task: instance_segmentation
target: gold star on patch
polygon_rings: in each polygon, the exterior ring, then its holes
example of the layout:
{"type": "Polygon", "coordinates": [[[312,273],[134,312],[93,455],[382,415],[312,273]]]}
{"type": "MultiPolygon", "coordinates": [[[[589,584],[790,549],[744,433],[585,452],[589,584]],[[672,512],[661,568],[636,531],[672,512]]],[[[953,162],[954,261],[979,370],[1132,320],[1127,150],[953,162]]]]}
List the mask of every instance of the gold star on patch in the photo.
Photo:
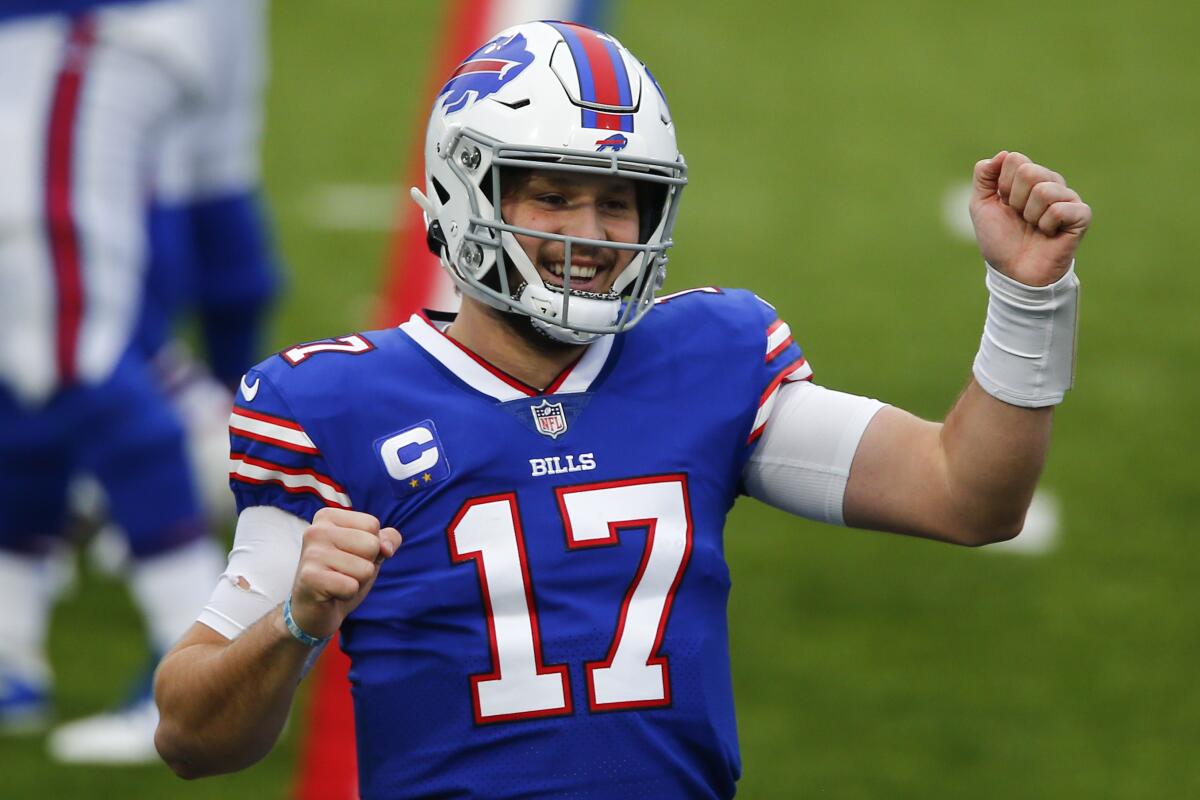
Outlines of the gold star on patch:
{"type": "Polygon", "coordinates": [[[415,488],[419,485],[419,484],[418,480],[414,478],[414,479],[410,480],[409,483],[410,487],[415,488]]]}
{"type": "Polygon", "coordinates": [[[432,480],[432,476],[428,473],[424,473],[422,477],[422,480],[427,483],[431,481],[432,480]]]}

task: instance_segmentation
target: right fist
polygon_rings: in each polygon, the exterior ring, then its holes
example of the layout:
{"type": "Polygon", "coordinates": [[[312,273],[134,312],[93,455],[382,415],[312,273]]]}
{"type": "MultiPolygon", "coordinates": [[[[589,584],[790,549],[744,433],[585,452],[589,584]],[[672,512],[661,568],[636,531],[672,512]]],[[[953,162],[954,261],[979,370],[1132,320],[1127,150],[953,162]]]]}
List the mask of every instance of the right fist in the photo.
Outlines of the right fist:
{"type": "Polygon", "coordinates": [[[383,560],[392,556],[400,545],[402,537],[394,527],[381,529],[379,520],[370,514],[326,507],[317,512],[310,527],[303,534],[302,549],[292,591],[292,617],[305,633],[323,639],[337,631],[345,617],[359,605],[374,583],[383,560]]]}

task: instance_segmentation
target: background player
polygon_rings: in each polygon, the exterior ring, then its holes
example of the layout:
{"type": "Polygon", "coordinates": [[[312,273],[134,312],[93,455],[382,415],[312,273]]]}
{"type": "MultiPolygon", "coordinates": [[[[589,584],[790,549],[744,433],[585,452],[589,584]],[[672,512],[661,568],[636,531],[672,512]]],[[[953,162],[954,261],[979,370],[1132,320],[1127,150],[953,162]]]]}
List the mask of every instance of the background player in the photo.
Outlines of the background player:
{"type": "Polygon", "coordinates": [[[993,306],[973,381],[942,427],[866,400],[807,386],[807,364],[769,307],[747,294],[700,291],[667,299],[633,331],[623,330],[650,307],[683,180],[665,101],[656,102],[651,78],[609,38],[578,28],[532,25],[503,33],[461,67],[455,78],[486,73],[485,60],[508,80],[450,80],[434,112],[427,151],[431,236],[468,298],[444,338],[433,321],[295,347],[250,374],[233,425],[242,550],[203,619],[159,672],[160,749],[183,775],[235,769],[262,756],[277,734],[310,646],[341,626],[355,664],[365,794],[470,786],[487,795],[596,789],[596,779],[617,777],[641,788],[728,796],[739,771],[726,671],[720,523],[739,486],[773,504],[822,519],[976,544],[1015,534],[1044,457],[1051,407],[1070,384],[1075,288],[1072,256],[1091,214],[1058,175],[1007,152],[977,164],[972,209],[983,255],[1002,271],[988,271],[993,306]],[[609,618],[599,594],[627,593],[606,660],[588,661],[585,693],[572,658],[609,648],[596,626],[580,640],[553,627],[609,618]],[[585,83],[604,63],[624,64],[649,102],[634,109],[620,79],[589,97],[585,83]],[[629,121],[626,154],[598,157],[578,137],[629,121]],[[569,550],[615,544],[633,529],[645,544],[587,568],[569,550]],[[535,116],[568,110],[550,134],[537,125],[516,134],[505,113],[536,105],[535,116]],[[609,450],[613,463],[593,452],[524,458],[547,448],[542,436],[609,450]],[[406,556],[379,566],[400,541],[380,520],[406,528],[406,556]],[[550,769],[509,757],[511,747],[546,755],[550,769]],[[587,482],[536,483],[537,477],[594,471],[587,482]],[[345,407],[346,390],[388,402],[345,407]],[[503,422],[507,413],[533,433],[523,440],[503,422]],[[565,524],[567,548],[540,539],[565,524]],[[502,185],[500,167],[534,168],[502,185]],[[534,320],[539,334],[499,309],[513,309],[534,320]],[[553,486],[558,504],[529,499],[553,486]],[[603,754],[582,746],[584,740],[613,743],[603,754]],[[386,433],[416,413],[434,417],[386,433]],[[550,155],[570,176],[543,168],[550,155]],[[477,394],[497,401],[484,415],[477,394]],[[538,132],[575,146],[538,142],[538,132]],[[228,643],[265,610],[268,616],[228,643]],[[497,438],[480,441],[479,425],[497,438]]]}
{"type": "MultiPolygon", "coordinates": [[[[277,290],[276,265],[259,198],[262,97],[265,81],[266,3],[253,0],[193,0],[193,11],[203,22],[188,31],[202,57],[208,85],[202,96],[173,115],[156,138],[147,224],[149,255],[145,293],[135,339],[158,384],[184,425],[188,456],[204,514],[211,525],[225,524],[235,512],[227,486],[228,440],[225,427],[238,379],[258,356],[267,310],[277,290]],[[181,317],[193,314],[197,317],[206,362],[195,361],[186,344],[174,338],[181,317]]],[[[153,759],[152,737],[156,713],[149,690],[149,669],[124,708],[63,726],[53,732],[48,743],[52,755],[62,761],[123,762],[153,759]]],[[[127,538],[115,525],[105,523],[96,534],[110,561],[123,555],[128,568],[127,538]]]]}
{"type": "MultiPolygon", "coordinates": [[[[150,366],[147,350],[164,336],[170,315],[163,292],[142,293],[149,252],[157,258],[149,276],[188,275],[180,256],[198,256],[204,265],[249,274],[263,265],[222,255],[251,252],[245,233],[255,220],[232,227],[252,199],[238,183],[254,176],[255,162],[229,145],[230,131],[238,146],[258,135],[254,115],[222,125],[221,112],[246,100],[229,92],[227,75],[242,66],[220,61],[210,48],[221,1],[196,2],[80,2],[17,4],[0,13],[0,56],[23,80],[4,84],[6,217],[0,247],[6,306],[0,397],[0,472],[9,502],[0,557],[7,620],[0,652],[0,717],[12,728],[37,727],[48,715],[50,674],[43,647],[49,606],[45,556],[62,532],[65,485],[83,471],[95,475],[105,492],[109,512],[130,543],[132,589],[149,628],[151,648],[163,653],[185,628],[219,568],[215,546],[207,540],[178,417],[170,405],[161,365],[150,366]],[[165,135],[207,121],[204,138],[191,137],[190,161],[163,155],[165,135]],[[191,197],[200,201],[185,212],[149,214],[147,188],[158,185],[164,206],[191,197]]],[[[49,743],[52,754],[65,761],[138,761],[153,757],[152,736],[157,714],[146,685],[129,707],[56,730],[49,743]]],[[[227,374],[246,360],[246,353],[232,353],[231,340],[212,350],[227,374]]],[[[222,279],[221,292],[238,281],[222,279]]]]}

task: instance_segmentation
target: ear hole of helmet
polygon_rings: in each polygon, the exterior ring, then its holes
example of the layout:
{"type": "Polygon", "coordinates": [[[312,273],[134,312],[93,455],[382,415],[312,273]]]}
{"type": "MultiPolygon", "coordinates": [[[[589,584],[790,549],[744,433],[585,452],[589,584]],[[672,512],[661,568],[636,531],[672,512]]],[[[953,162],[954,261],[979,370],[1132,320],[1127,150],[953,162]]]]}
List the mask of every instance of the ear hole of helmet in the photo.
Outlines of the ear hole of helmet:
{"type": "Polygon", "coordinates": [[[435,176],[431,176],[430,180],[441,204],[444,205],[450,200],[450,194],[435,176]]]}
{"type": "Polygon", "coordinates": [[[644,244],[648,242],[662,220],[663,213],[665,208],[667,187],[661,184],[635,181],[635,187],[639,218],[639,243],[644,244]]]}

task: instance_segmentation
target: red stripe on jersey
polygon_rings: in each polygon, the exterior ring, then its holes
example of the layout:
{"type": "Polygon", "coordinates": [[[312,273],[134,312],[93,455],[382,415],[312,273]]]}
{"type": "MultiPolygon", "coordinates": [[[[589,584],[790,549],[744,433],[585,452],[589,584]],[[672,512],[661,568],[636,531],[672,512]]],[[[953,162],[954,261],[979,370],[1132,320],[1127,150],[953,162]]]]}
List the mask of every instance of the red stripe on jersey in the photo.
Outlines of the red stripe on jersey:
{"type": "Polygon", "coordinates": [[[767,328],[766,333],[768,337],[784,324],[782,318],[778,318],[767,328]]]}
{"type": "Polygon", "coordinates": [[[552,394],[558,390],[570,375],[573,370],[583,358],[584,353],[581,353],[578,357],[565,367],[563,371],[540,393],[543,394],[552,394]]]}
{"type": "Polygon", "coordinates": [[[45,199],[46,228],[56,281],[56,359],[60,379],[67,384],[75,382],[77,374],[78,337],[83,314],[83,290],[81,248],[76,224],[73,191],[73,160],[80,93],[89,54],[95,39],[94,17],[84,16],[76,19],[69,33],[62,64],[55,82],[48,125],[45,171],[45,199]]]}
{"type": "Polygon", "coordinates": [[[234,435],[239,437],[253,440],[298,453],[313,455],[321,455],[318,449],[253,432],[237,427],[232,422],[230,428],[234,435]]]}
{"type": "MultiPolygon", "coordinates": [[[[806,361],[802,355],[800,358],[783,368],[773,379],[768,385],[761,396],[758,406],[761,407],[789,375],[804,366],[806,361]]],[[[811,376],[804,379],[811,380],[811,376]]]]}
{"type": "Polygon", "coordinates": [[[322,495],[318,489],[308,486],[289,486],[278,479],[257,479],[248,477],[235,472],[230,472],[230,478],[239,482],[254,485],[276,485],[284,491],[291,494],[312,494],[320,500],[325,506],[350,510],[350,506],[338,503],[322,495]]]}
{"type": "Polygon", "coordinates": [[[230,456],[231,460],[241,461],[254,466],[291,475],[312,477],[331,488],[339,493],[346,494],[345,488],[327,475],[306,467],[292,467],[261,459],[238,452],[231,452],[230,456]]]}
{"type": "MultiPolygon", "coordinates": [[[[339,494],[346,495],[345,490],[329,477],[310,469],[289,467],[250,457],[245,454],[233,452],[230,456],[232,461],[238,461],[271,471],[287,475],[311,477],[321,484],[339,494]]],[[[290,486],[277,478],[256,478],[244,475],[234,470],[230,470],[230,479],[245,483],[256,485],[274,484],[291,494],[306,493],[317,495],[326,506],[350,509],[350,505],[344,505],[321,494],[320,490],[311,486],[290,486]]]]}
{"type": "Polygon", "coordinates": [[[765,429],[765,423],[754,430],[749,436],[747,440],[747,445],[754,443],[762,434],[765,429]]]}
{"type": "Polygon", "coordinates": [[[436,331],[448,341],[493,375],[511,387],[531,397],[539,394],[538,390],[501,370],[495,367],[461,343],[446,334],[440,329],[422,312],[419,316],[436,331]]]}
{"type": "Polygon", "coordinates": [[[490,373],[511,387],[531,397],[555,393],[567,379],[572,371],[578,364],[585,353],[581,354],[563,369],[544,390],[540,390],[499,369],[450,336],[440,329],[423,312],[419,315],[427,324],[466,355],[490,373]]]}
{"type": "MultiPolygon", "coordinates": [[[[794,372],[805,366],[806,362],[805,357],[801,357],[785,368],[775,376],[761,396],[758,406],[760,410],[775,394],[783,382],[794,372]]],[[[751,444],[759,438],[765,428],[766,420],[752,431],[748,437],[747,444],[751,444]]],[[[813,376],[809,375],[800,380],[811,380],[813,376]]]]}
{"type": "Polygon", "coordinates": [[[766,363],[770,362],[783,353],[787,347],[794,343],[793,337],[789,336],[775,348],[766,355],[766,363]]]}
{"type": "Polygon", "coordinates": [[[297,423],[288,419],[250,410],[240,406],[235,406],[233,410],[233,414],[295,430],[297,431],[304,432],[302,427],[297,423]]]}

